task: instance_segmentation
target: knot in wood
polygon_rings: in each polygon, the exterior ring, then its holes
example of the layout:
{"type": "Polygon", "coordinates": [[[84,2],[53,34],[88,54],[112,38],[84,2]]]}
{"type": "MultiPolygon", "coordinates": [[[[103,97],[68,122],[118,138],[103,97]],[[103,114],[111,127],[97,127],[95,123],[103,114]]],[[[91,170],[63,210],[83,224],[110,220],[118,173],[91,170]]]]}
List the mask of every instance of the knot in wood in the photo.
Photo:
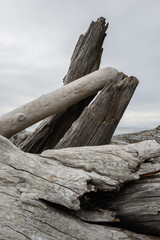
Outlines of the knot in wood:
{"type": "Polygon", "coordinates": [[[17,120],[20,121],[24,121],[26,119],[26,115],[22,113],[20,113],[19,115],[18,113],[17,120]]]}

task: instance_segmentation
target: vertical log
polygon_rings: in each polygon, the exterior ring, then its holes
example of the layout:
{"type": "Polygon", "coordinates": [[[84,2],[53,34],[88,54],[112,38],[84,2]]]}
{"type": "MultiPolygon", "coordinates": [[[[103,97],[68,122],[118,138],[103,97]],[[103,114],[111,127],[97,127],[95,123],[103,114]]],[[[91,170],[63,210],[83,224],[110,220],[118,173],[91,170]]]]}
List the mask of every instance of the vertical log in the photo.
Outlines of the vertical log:
{"type": "MultiPolygon", "coordinates": [[[[70,66],[67,74],[64,80],[64,84],[67,84],[98,69],[100,64],[103,49],[102,47],[104,39],[106,35],[106,31],[108,27],[108,23],[106,26],[105,19],[102,17],[95,22],[92,22],[88,30],[85,34],[80,36],[72,56],[70,66]]],[[[33,133],[33,134],[26,139],[20,146],[23,151],[34,153],[40,153],[47,149],[54,148],[62,137],[63,137],[66,132],[71,126],[74,121],[79,117],[83,110],[89,103],[93,99],[94,95],[88,98],[62,112],[52,116],[44,120],[40,125],[33,133]]]]}

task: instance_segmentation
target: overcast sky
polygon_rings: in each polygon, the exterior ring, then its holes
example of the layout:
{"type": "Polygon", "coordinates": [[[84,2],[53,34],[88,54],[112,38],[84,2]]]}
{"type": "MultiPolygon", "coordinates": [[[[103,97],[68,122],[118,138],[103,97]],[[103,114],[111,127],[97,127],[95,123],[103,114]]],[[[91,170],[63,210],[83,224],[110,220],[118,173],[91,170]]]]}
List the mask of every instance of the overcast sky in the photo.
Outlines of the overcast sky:
{"type": "Polygon", "coordinates": [[[62,80],[67,72],[73,50],[80,34],[86,32],[91,21],[95,21],[101,16],[105,17],[107,22],[109,22],[108,34],[105,40],[101,67],[109,66],[114,67],[128,75],[134,75],[139,79],[140,83],[120,123],[120,126],[133,127],[131,126],[144,127],[157,127],[160,123],[160,19],[160,0],[64,0],[0,0],[0,115],[16,108],[23,104],[28,102],[41,95],[56,89],[62,86],[62,80]]]}

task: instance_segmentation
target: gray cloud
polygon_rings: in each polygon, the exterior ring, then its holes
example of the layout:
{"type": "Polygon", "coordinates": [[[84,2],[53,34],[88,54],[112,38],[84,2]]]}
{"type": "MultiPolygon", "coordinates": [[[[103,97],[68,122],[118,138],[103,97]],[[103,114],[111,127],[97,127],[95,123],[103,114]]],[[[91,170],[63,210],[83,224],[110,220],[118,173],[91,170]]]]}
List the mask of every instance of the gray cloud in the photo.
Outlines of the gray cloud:
{"type": "Polygon", "coordinates": [[[128,108],[121,122],[122,126],[155,126],[160,124],[160,96],[159,92],[160,86],[160,73],[159,69],[160,55],[160,19],[159,15],[160,1],[158,0],[151,1],[147,0],[123,0],[119,1],[113,0],[80,0],[70,0],[66,1],[58,0],[0,0],[0,114],[3,114],[43,94],[62,86],[62,80],[67,71],[72,53],[78,38],[80,34],[86,31],[90,22],[103,15],[109,23],[108,33],[104,45],[104,50],[101,67],[108,66],[112,66],[129,75],[134,75],[139,79],[140,83],[128,108]]]}

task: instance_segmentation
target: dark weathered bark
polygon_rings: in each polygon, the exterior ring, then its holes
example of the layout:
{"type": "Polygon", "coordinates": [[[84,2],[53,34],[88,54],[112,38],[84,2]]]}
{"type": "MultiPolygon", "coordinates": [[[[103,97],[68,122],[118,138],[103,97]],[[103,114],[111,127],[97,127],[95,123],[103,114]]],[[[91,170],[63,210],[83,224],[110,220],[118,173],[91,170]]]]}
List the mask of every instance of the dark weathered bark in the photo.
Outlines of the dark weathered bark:
{"type": "Polygon", "coordinates": [[[87,146],[102,145],[110,143],[111,138],[125,110],[138,84],[138,80],[134,77],[126,77],[123,73],[119,73],[116,79],[107,83],[103,90],[99,94],[96,99],[90,106],[85,109],[81,115],[64,136],[56,146],[55,148],[59,148],[81,146],[87,146]]]}
{"type": "Polygon", "coordinates": [[[116,212],[115,217],[119,219],[119,223],[117,226],[126,228],[136,232],[148,234],[152,233],[154,235],[160,236],[160,175],[158,174],[150,177],[148,176],[142,178],[142,179],[132,183],[129,183],[115,198],[109,199],[111,200],[106,199],[106,207],[115,212],[116,212]]]}
{"type": "MultiPolygon", "coordinates": [[[[103,51],[102,47],[104,39],[106,35],[106,31],[108,27],[105,23],[105,19],[101,17],[96,22],[92,22],[88,30],[85,34],[80,36],[72,56],[70,66],[67,74],[64,80],[64,85],[75,80],[98,69],[100,64],[102,52],[103,51]]],[[[59,141],[64,135],[66,131],[70,128],[72,124],[80,115],[83,110],[89,103],[93,98],[95,96],[92,96],[71,107],[65,111],[61,113],[54,115],[43,121],[30,137],[25,140],[21,146],[21,149],[27,152],[39,153],[46,149],[54,148],[59,141]]]]}
{"type": "Polygon", "coordinates": [[[147,130],[135,133],[125,134],[121,134],[113,137],[112,139],[112,143],[118,144],[118,143],[122,144],[129,143],[134,143],[143,141],[148,140],[156,140],[159,144],[160,142],[160,125],[155,128],[150,130],[147,130]]]}
{"type": "MultiPolygon", "coordinates": [[[[145,155],[146,161],[140,165],[140,169],[136,172],[139,174],[140,178],[139,180],[130,182],[119,192],[115,193],[103,192],[86,194],[86,196],[81,199],[82,205],[81,203],[82,210],[81,210],[75,214],[83,220],[94,222],[97,218],[101,222],[105,223],[109,223],[113,226],[120,227],[139,233],[151,234],[153,235],[160,236],[160,157],[156,157],[157,154],[159,154],[159,150],[151,158],[149,156],[152,151],[149,154],[145,155]]],[[[137,148],[138,152],[138,144],[134,144],[125,146],[123,147],[131,146],[137,148]]],[[[148,149],[145,147],[143,151],[141,147],[141,149],[143,153],[148,149]]],[[[140,154],[142,158],[144,157],[140,154]]],[[[143,143],[139,143],[140,145],[143,143]]]]}

